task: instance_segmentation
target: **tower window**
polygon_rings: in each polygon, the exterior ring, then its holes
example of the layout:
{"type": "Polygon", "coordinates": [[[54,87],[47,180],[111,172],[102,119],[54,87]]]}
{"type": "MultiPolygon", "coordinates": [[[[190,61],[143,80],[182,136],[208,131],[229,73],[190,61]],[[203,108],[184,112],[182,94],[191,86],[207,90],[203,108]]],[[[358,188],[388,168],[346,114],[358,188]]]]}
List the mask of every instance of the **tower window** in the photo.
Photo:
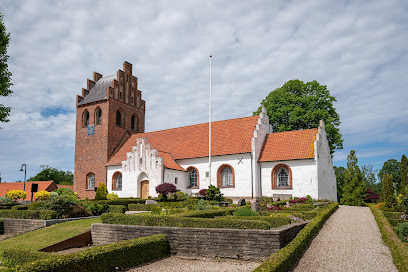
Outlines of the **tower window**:
{"type": "Polygon", "coordinates": [[[93,190],[94,188],[95,190],[95,174],[91,173],[90,172],[87,176],[87,189],[93,190]]]}
{"type": "Polygon", "coordinates": [[[99,125],[102,124],[102,112],[100,108],[98,107],[95,112],[95,124],[99,125]]]}
{"type": "Polygon", "coordinates": [[[85,127],[89,126],[89,114],[88,110],[85,110],[83,114],[83,127],[85,127]]]}
{"type": "Polygon", "coordinates": [[[133,131],[137,131],[138,123],[138,119],[136,115],[134,115],[136,114],[132,115],[131,120],[131,130],[133,131]]]}
{"type": "Polygon", "coordinates": [[[121,110],[117,110],[116,115],[116,125],[120,127],[124,127],[124,114],[122,110],[120,109],[121,110]]]}

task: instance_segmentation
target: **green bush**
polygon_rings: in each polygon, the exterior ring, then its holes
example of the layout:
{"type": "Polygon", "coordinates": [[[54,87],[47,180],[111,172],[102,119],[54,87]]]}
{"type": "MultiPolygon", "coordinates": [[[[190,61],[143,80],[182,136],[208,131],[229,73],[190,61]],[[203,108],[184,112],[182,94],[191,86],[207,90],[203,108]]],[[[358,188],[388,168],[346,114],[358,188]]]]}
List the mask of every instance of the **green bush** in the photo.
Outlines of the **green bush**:
{"type": "Polygon", "coordinates": [[[316,217],[312,219],[312,221],[305,226],[290,243],[273,254],[261,263],[254,271],[291,271],[293,267],[297,262],[302,253],[306,250],[308,244],[315,235],[319,232],[323,225],[330,216],[330,215],[336,211],[338,207],[338,203],[334,203],[328,205],[321,209],[316,217]]]}
{"type": "Polygon", "coordinates": [[[129,211],[152,211],[155,206],[158,206],[154,204],[129,204],[128,207],[129,211]]]}
{"type": "Polygon", "coordinates": [[[408,222],[404,222],[406,223],[400,223],[395,230],[395,231],[397,235],[402,241],[406,242],[408,239],[408,222]]]}
{"type": "Polygon", "coordinates": [[[4,233],[4,221],[0,220],[0,235],[3,235],[4,233]]]}
{"type": "Polygon", "coordinates": [[[84,201],[86,202],[82,202],[82,206],[92,213],[92,215],[97,216],[109,211],[109,205],[104,203],[105,204],[99,204],[95,202],[84,201]]]}
{"type": "Polygon", "coordinates": [[[52,258],[42,259],[11,268],[8,271],[31,272],[57,272],[62,271],[66,272],[85,271],[122,271],[128,268],[135,266],[168,256],[169,252],[169,247],[166,237],[162,234],[156,235],[99,246],[82,251],[66,255],[54,255],[52,258]]]}
{"type": "Polygon", "coordinates": [[[46,210],[52,210],[57,212],[57,216],[58,218],[62,218],[66,217],[69,213],[79,203],[76,197],[72,195],[60,195],[57,197],[53,197],[43,201],[40,208],[46,210]]]}
{"type": "Polygon", "coordinates": [[[11,208],[13,210],[28,210],[28,204],[24,204],[26,205],[16,205],[11,208]]]}
{"type": "Polygon", "coordinates": [[[122,205],[109,205],[109,212],[112,213],[119,213],[123,214],[125,213],[127,209],[126,210],[126,206],[122,205]]]}
{"type": "Polygon", "coordinates": [[[95,200],[107,200],[107,196],[108,192],[105,184],[102,181],[102,184],[101,182],[97,188],[95,198],[95,200]]]}
{"type": "Polygon", "coordinates": [[[4,265],[10,267],[18,265],[21,265],[29,262],[33,262],[37,260],[51,258],[56,255],[55,254],[47,252],[42,252],[23,249],[18,249],[8,248],[10,249],[5,249],[3,252],[4,265]]]}
{"type": "Polygon", "coordinates": [[[45,220],[56,219],[57,217],[57,212],[49,210],[0,210],[0,218],[6,218],[27,219],[38,219],[45,220]]]}
{"type": "Polygon", "coordinates": [[[228,217],[228,219],[235,220],[258,220],[268,222],[268,223],[271,227],[272,228],[276,228],[284,225],[288,225],[291,224],[291,219],[289,218],[290,214],[275,214],[277,215],[269,216],[241,216],[237,217],[231,216],[233,217],[228,217]]]}
{"type": "Polygon", "coordinates": [[[129,215],[106,213],[101,216],[101,218],[103,223],[112,224],[132,225],[153,226],[180,227],[207,228],[220,228],[243,229],[269,229],[272,227],[267,222],[254,220],[230,220],[227,218],[199,218],[185,217],[169,216],[149,215],[145,214],[129,215]]]}
{"type": "Polygon", "coordinates": [[[221,201],[223,200],[223,194],[221,192],[220,188],[213,186],[215,185],[210,185],[206,191],[206,199],[210,200],[221,201]]]}
{"type": "Polygon", "coordinates": [[[171,216],[182,217],[187,217],[206,218],[213,218],[217,216],[222,216],[231,215],[239,208],[229,208],[225,209],[209,210],[195,211],[178,214],[173,215],[171,216]]]}
{"type": "Polygon", "coordinates": [[[109,200],[91,200],[92,203],[104,204],[111,205],[125,205],[128,209],[128,205],[131,204],[143,204],[147,201],[144,199],[139,199],[121,198],[117,198],[119,199],[109,200]]]}
{"type": "Polygon", "coordinates": [[[254,211],[250,208],[246,208],[248,207],[241,209],[239,209],[232,214],[235,216],[247,216],[245,217],[252,216],[256,216],[258,215],[257,212],[254,211]]]}
{"type": "Polygon", "coordinates": [[[6,196],[0,196],[0,205],[5,204],[11,204],[13,203],[12,199],[6,196]]]}

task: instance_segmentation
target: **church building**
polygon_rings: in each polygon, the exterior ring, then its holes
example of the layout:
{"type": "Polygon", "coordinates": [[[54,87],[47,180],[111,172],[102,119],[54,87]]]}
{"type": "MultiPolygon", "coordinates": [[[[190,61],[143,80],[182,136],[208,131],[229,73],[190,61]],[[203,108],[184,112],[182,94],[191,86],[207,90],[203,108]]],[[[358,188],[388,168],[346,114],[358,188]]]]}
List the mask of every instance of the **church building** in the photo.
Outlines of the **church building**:
{"type": "Polygon", "coordinates": [[[192,194],[211,185],[218,186],[227,198],[257,198],[264,196],[279,198],[310,196],[317,199],[328,199],[337,201],[336,179],[324,124],[322,120],[317,128],[285,132],[273,133],[265,107],[259,115],[213,122],[211,137],[212,155],[211,176],[209,172],[209,124],[206,123],[152,132],[144,132],[146,105],[137,87],[138,79],[132,75],[132,65],[124,61],[123,70],[118,70],[116,74],[104,77],[94,71],[93,80],[87,79],[87,88],[82,90],[82,95],[77,97],[76,139],[75,150],[74,190],[82,197],[95,198],[95,187],[104,182],[110,192],[114,192],[120,197],[137,197],[141,198],[156,197],[155,187],[163,183],[172,183],[181,191],[192,194]]]}

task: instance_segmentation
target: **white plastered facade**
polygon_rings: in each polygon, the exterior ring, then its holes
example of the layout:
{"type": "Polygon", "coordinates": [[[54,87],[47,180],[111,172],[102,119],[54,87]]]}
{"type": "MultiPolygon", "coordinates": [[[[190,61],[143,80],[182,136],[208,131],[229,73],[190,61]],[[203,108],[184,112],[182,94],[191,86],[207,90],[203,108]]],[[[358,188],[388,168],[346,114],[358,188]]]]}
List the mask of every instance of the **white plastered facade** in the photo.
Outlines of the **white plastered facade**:
{"type": "Polygon", "coordinates": [[[300,197],[309,195],[314,198],[336,200],[336,180],[326,134],[324,127],[324,121],[320,123],[314,146],[314,159],[309,159],[272,162],[258,162],[266,135],[272,131],[265,108],[263,108],[259,118],[251,140],[251,153],[231,154],[212,157],[211,176],[211,184],[207,174],[209,170],[208,157],[194,158],[175,160],[179,165],[186,170],[190,167],[196,168],[198,172],[198,188],[189,188],[189,172],[165,168],[163,158],[158,156],[158,151],[144,138],[139,138],[121,165],[107,166],[107,185],[108,191],[117,193],[119,197],[141,197],[141,181],[149,180],[149,196],[157,197],[155,187],[163,183],[170,183],[175,185],[177,189],[190,194],[198,193],[199,189],[206,189],[210,184],[217,186],[218,171],[221,166],[227,164],[233,168],[234,176],[234,187],[221,187],[221,191],[226,197],[243,198],[257,198],[261,196],[271,196],[283,194],[300,197]],[[292,174],[292,189],[272,189],[272,171],[276,164],[284,164],[290,167],[292,174]],[[116,172],[122,172],[122,190],[112,190],[112,180],[116,172]]]}

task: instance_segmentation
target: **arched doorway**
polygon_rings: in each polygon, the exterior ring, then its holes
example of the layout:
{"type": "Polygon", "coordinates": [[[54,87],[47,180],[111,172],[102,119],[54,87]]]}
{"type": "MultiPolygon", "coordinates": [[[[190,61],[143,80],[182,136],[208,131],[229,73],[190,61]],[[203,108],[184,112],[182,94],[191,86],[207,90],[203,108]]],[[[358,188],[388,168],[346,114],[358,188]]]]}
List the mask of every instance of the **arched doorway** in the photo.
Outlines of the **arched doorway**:
{"type": "Polygon", "coordinates": [[[138,180],[138,196],[139,196],[143,199],[147,199],[149,195],[149,179],[146,173],[143,172],[139,175],[138,180]]]}

